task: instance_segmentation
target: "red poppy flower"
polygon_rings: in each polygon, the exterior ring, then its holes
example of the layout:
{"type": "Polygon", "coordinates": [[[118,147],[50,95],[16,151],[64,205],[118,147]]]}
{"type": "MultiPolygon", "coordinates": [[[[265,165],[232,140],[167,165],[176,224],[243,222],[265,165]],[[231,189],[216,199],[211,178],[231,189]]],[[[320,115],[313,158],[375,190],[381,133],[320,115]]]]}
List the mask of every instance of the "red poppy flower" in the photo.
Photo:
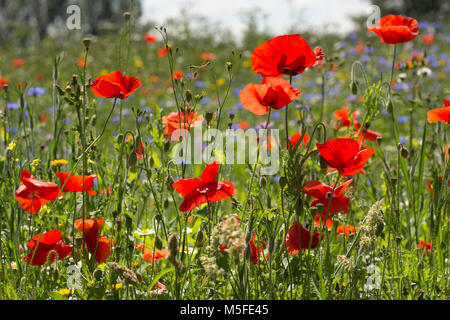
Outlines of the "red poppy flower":
{"type": "MultiPolygon", "coordinates": [[[[85,66],[85,60],[83,59],[77,59],[77,62],[76,62],[79,67],[82,68],[85,66]]],[[[87,63],[86,61],[86,65],[87,67],[87,63]]]]}
{"type": "Polygon", "coordinates": [[[418,22],[414,19],[409,17],[405,17],[400,15],[388,15],[381,18],[378,26],[374,27],[368,27],[368,30],[376,33],[380,37],[382,42],[389,44],[393,44],[407,42],[412,40],[418,35],[419,31],[418,22]]]}
{"type": "Polygon", "coordinates": [[[174,71],[172,75],[172,79],[180,79],[184,77],[184,73],[180,70],[176,70],[178,71],[174,71]]]}
{"type": "Polygon", "coordinates": [[[319,233],[315,232],[313,234],[308,230],[304,228],[300,223],[300,226],[296,220],[290,228],[286,237],[286,247],[289,255],[293,255],[297,254],[300,250],[304,250],[309,248],[312,249],[316,248],[321,240],[322,240],[324,236],[323,234],[321,238],[319,233]],[[300,228],[300,238],[299,236],[299,226],[300,228]],[[301,240],[299,244],[299,239],[301,240]]]}
{"type": "MultiPolygon", "coordinates": [[[[99,233],[101,228],[103,224],[103,218],[89,218],[85,220],[84,228],[85,232],[85,242],[88,249],[91,254],[95,254],[95,258],[98,263],[102,263],[109,257],[111,250],[111,239],[104,237],[99,237],[99,233]]],[[[75,228],[82,232],[83,230],[83,219],[79,219],[75,221],[75,228]]]]}
{"type": "MultiPolygon", "coordinates": [[[[338,130],[343,127],[350,127],[351,123],[349,117],[348,107],[346,106],[341,107],[343,108],[334,111],[334,115],[336,119],[340,121],[339,125],[338,130]]],[[[356,129],[358,130],[360,126],[360,125],[356,119],[361,114],[359,110],[356,110],[356,111],[352,113],[353,124],[356,129]]]]}
{"type": "Polygon", "coordinates": [[[357,231],[357,228],[355,226],[349,225],[342,225],[337,227],[336,231],[339,237],[340,236],[343,234],[347,237],[353,234],[357,231]]]}
{"type": "Polygon", "coordinates": [[[434,34],[429,34],[427,35],[423,35],[422,38],[422,42],[428,45],[429,45],[433,44],[434,40],[434,34]]]}
{"type": "Polygon", "coordinates": [[[444,103],[444,107],[435,109],[428,111],[427,116],[428,122],[430,123],[440,121],[447,123],[447,124],[450,123],[450,100],[443,98],[444,103]]]}
{"type": "Polygon", "coordinates": [[[260,257],[260,256],[264,249],[259,243],[257,248],[255,244],[255,242],[256,234],[254,234],[253,233],[252,238],[249,243],[251,251],[251,255],[250,259],[254,264],[258,264],[260,262],[264,262],[264,258],[263,256],[261,260],[260,257]]]}
{"type": "Polygon", "coordinates": [[[137,89],[141,86],[141,81],[137,78],[129,76],[123,76],[121,71],[117,71],[106,75],[97,77],[97,78],[89,84],[95,96],[109,98],[116,98],[125,99],[133,93],[137,89]]]}
{"type": "Polygon", "coordinates": [[[45,123],[48,119],[48,114],[41,114],[40,116],[39,114],[39,119],[40,123],[45,123]]]}
{"type": "Polygon", "coordinates": [[[306,69],[311,67],[320,62],[323,58],[323,52],[319,47],[313,51],[305,40],[298,34],[293,35],[285,35],[276,37],[262,44],[255,49],[251,56],[252,69],[255,73],[259,73],[264,77],[275,77],[284,75],[284,74],[293,76],[301,73],[306,69]]]}
{"type": "Polygon", "coordinates": [[[250,123],[248,121],[244,121],[242,122],[241,122],[238,124],[239,128],[245,130],[249,128],[250,127],[250,123]]]}
{"type": "Polygon", "coordinates": [[[361,172],[368,159],[376,152],[372,149],[368,148],[361,150],[358,142],[352,139],[344,138],[335,138],[330,140],[329,140],[322,144],[316,143],[317,148],[320,153],[329,166],[339,171],[342,176],[350,176],[361,172]]]}
{"type": "Polygon", "coordinates": [[[147,34],[145,37],[145,41],[148,43],[152,43],[156,42],[157,39],[155,38],[157,37],[151,34],[147,34]]]}
{"type": "Polygon", "coordinates": [[[424,241],[422,240],[421,239],[418,245],[419,250],[420,249],[424,249],[424,254],[426,254],[430,252],[431,252],[432,244],[424,241]]]}
{"type": "Polygon", "coordinates": [[[68,245],[64,245],[64,239],[61,237],[60,230],[55,229],[43,234],[34,236],[27,244],[27,246],[31,251],[25,258],[28,264],[39,266],[43,265],[48,261],[54,262],[56,259],[61,260],[72,253],[72,247],[68,245]]]}
{"type": "Polygon", "coordinates": [[[24,66],[25,60],[20,58],[15,58],[17,59],[13,59],[13,64],[16,68],[20,68],[24,66]]]}
{"type": "Polygon", "coordinates": [[[160,250],[156,249],[155,251],[155,255],[153,257],[153,250],[147,249],[145,249],[142,258],[146,260],[150,263],[154,263],[152,262],[158,260],[165,258],[167,255],[169,250],[165,249],[160,250]]]}
{"type": "MultiPolygon", "coordinates": [[[[361,131],[361,125],[357,120],[361,113],[357,110],[352,113],[353,125],[356,130],[360,130],[357,134],[358,136],[358,141],[361,145],[365,140],[375,141],[378,139],[383,138],[381,134],[375,131],[367,129],[361,131]]],[[[340,122],[339,125],[338,130],[343,127],[350,127],[350,124],[348,108],[349,107],[345,106],[341,109],[333,111],[335,116],[340,122]]]]}
{"type": "Polygon", "coordinates": [[[325,220],[328,229],[332,227],[333,221],[330,215],[340,212],[348,213],[348,209],[350,201],[348,197],[344,196],[343,193],[350,185],[353,181],[352,178],[335,188],[333,193],[333,187],[326,185],[318,181],[308,181],[304,188],[300,191],[313,197],[314,197],[310,207],[316,207],[320,202],[323,206],[322,212],[317,214],[314,220],[317,227],[322,227],[325,220]],[[329,201],[331,196],[331,202],[329,201]]]}
{"type": "Polygon", "coordinates": [[[4,78],[0,78],[0,91],[2,90],[4,85],[9,85],[9,82],[4,78]]]}
{"type": "Polygon", "coordinates": [[[63,192],[83,192],[83,179],[84,181],[84,187],[88,194],[92,196],[97,194],[97,192],[92,190],[94,180],[97,178],[97,175],[84,176],[84,180],[82,176],[76,176],[68,172],[59,172],[55,173],[58,177],[62,187],[64,185],[63,192]]]}
{"type": "Polygon", "coordinates": [[[209,203],[227,199],[233,196],[235,192],[234,184],[228,181],[224,182],[216,180],[218,171],[220,164],[217,160],[206,166],[202,173],[200,178],[184,179],[179,180],[173,183],[172,187],[179,193],[184,196],[184,200],[180,206],[180,210],[183,212],[189,212],[204,203],[209,203]]]}
{"type": "Polygon", "coordinates": [[[17,189],[15,193],[15,197],[24,210],[30,213],[34,214],[38,213],[41,207],[50,201],[54,201],[58,196],[60,190],[57,184],[50,182],[43,182],[36,179],[32,174],[23,168],[20,175],[20,179],[23,184],[17,189]]]}
{"type": "Polygon", "coordinates": [[[216,57],[214,53],[206,53],[206,52],[201,54],[201,59],[207,61],[205,60],[209,61],[213,61],[217,58],[216,57]]]}
{"type": "MultiPolygon", "coordinates": [[[[293,149],[302,136],[300,132],[297,132],[292,135],[291,135],[289,139],[292,150],[293,149]]],[[[305,146],[307,145],[310,137],[309,137],[308,133],[305,133],[302,140],[299,145],[299,150],[300,148],[300,147],[305,146]]]]}
{"type": "Polygon", "coordinates": [[[299,90],[293,87],[286,81],[280,78],[272,77],[267,77],[263,79],[262,84],[248,84],[244,89],[240,91],[240,100],[245,108],[257,115],[265,115],[269,110],[269,108],[279,109],[285,106],[300,96],[299,90]]]}
{"type": "Polygon", "coordinates": [[[167,136],[168,140],[173,141],[179,141],[179,137],[184,137],[187,132],[193,127],[197,127],[200,126],[204,119],[202,115],[197,116],[197,111],[193,110],[192,111],[186,107],[184,111],[174,112],[171,113],[167,116],[163,116],[162,120],[165,126],[163,134],[167,136]]]}
{"type": "Polygon", "coordinates": [[[158,57],[160,57],[161,58],[166,56],[168,52],[167,48],[165,47],[167,46],[165,46],[161,47],[160,49],[158,49],[157,53],[158,57]]]}

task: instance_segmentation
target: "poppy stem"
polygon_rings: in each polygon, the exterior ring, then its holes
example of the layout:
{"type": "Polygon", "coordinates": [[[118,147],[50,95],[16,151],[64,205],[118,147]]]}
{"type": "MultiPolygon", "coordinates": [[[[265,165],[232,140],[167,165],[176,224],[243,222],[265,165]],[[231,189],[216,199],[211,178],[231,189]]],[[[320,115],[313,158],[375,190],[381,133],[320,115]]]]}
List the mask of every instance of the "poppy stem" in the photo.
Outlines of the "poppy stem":
{"type": "MultiPolygon", "coordinates": [[[[247,200],[245,203],[244,209],[243,212],[245,214],[247,207],[248,203],[248,199],[251,197],[251,193],[253,188],[253,183],[256,170],[256,166],[259,164],[259,154],[260,156],[259,149],[259,144],[257,147],[257,159],[255,164],[253,167],[249,190],[247,196],[247,200]]],[[[272,108],[269,108],[268,117],[265,126],[264,130],[267,130],[268,125],[270,121],[271,113],[272,108]]]]}
{"type": "MultiPolygon", "coordinates": [[[[285,116],[285,121],[286,139],[286,147],[288,151],[291,148],[289,139],[288,124],[288,108],[289,104],[286,105],[285,116]]],[[[289,76],[289,82],[291,86],[292,84],[292,75],[289,76]]],[[[266,129],[267,127],[267,122],[266,124],[266,129]]]]}

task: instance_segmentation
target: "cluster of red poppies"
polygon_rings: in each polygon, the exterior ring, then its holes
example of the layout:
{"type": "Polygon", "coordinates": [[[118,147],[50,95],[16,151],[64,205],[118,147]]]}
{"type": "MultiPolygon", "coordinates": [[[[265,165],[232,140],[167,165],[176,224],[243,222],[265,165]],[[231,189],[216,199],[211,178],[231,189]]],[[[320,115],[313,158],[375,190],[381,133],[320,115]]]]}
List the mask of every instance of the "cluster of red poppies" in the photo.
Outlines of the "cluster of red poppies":
{"type": "MultiPolygon", "coordinates": [[[[253,52],[251,58],[252,70],[263,77],[261,84],[248,84],[240,93],[241,104],[248,110],[257,115],[267,114],[271,109],[280,109],[299,97],[301,92],[281,77],[286,75],[291,78],[322,62],[324,54],[320,46],[312,50],[307,42],[299,34],[276,37],[258,46],[253,52]]],[[[374,150],[366,147],[362,144],[365,139],[373,141],[381,137],[379,133],[362,128],[356,118],[360,115],[358,110],[352,116],[358,139],[336,138],[316,144],[318,151],[331,170],[338,170],[338,180],[361,173],[368,159],[374,154],[374,150]]],[[[50,201],[54,201],[65,192],[82,192],[83,188],[90,196],[97,193],[91,190],[96,175],[84,176],[75,176],[67,172],[56,173],[61,182],[61,186],[51,182],[43,182],[38,180],[26,170],[21,170],[20,179],[23,183],[15,193],[15,197],[24,210],[32,214],[38,213],[41,207],[50,201]]],[[[235,194],[234,185],[228,181],[216,181],[220,164],[216,161],[207,165],[199,178],[181,179],[173,183],[172,187],[185,198],[179,207],[182,212],[190,212],[200,205],[228,199],[235,194]]],[[[335,186],[329,186],[318,181],[308,181],[301,191],[313,197],[311,207],[322,208],[317,214],[314,220],[317,227],[322,228],[326,225],[329,229],[333,224],[332,215],[341,212],[347,213],[350,200],[343,193],[352,184],[353,178],[335,186]]],[[[62,259],[72,253],[72,248],[65,244],[59,230],[52,230],[46,233],[34,236],[27,245],[31,251],[25,258],[28,264],[42,265],[48,260],[53,261],[62,259]]],[[[96,78],[90,85],[94,95],[107,98],[125,99],[141,86],[141,81],[137,78],[123,75],[119,70],[110,74],[96,78]]],[[[418,25],[416,20],[400,16],[388,15],[380,20],[379,26],[368,29],[380,36],[383,43],[394,44],[409,41],[418,35],[418,25]]],[[[110,254],[112,240],[100,236],[104,218],[78,219],[75,223],[75,229],[83,232],[85,245],[99,263],[105,261],[110,254]]],[[[310,231],[295,221],[286,235],[286,250],[291,255],[297,254],[300,250],[316,248],[324,235],[320,233],[310,231]]],[[[186,109],[182,117],[189,120],[189,126],[183,126],[180,122],[180,114],[174,113],[163,119],[166,126],[164,132],[172,142],[172,132],[177,129],[188,129],[203,121],[203,117],[186,109]]],[[[429,122],[442,121],[450,123],[450,105],[448,100],[444,99],[445,107],[429,111],[428,116],[429,122]]],[[[334,112],[340,122],[339,127],[350,127],[348,108],[346,107],[334,112]]],[[[253,236],[250,244],[252,251],[252,261],[257,264],[262,247],[256,248],[253,236]]],[[[347,235],[355,232],[356,228],[352,226],[338,226],[338,232],[347,235]]],[[[303,137],[300,133],[296,133],[288,139],[292,147],[303,137]]],[[[141,157],[145,149],[142,142],[142,146],[136,147],[136,153],[141,157]]],[[[301,144],[305,145],[309,140],[309,136],[305,133],[301,144]]],[[[156,40],[149,37],[145,39],[150,43],[156,40]]]]}
{"type": "MultiPolygon", "coordinates": [[[[82,192],[84,183],[84,190],[90,195],[97,195],[95,191],[91,190],[93,186],[93,182],[97,175],[81,176],[75,176],[68,172],[57,172],[56,174],[60,181],[60,186],[52,182],[44,182],[37,179],[29,171],[22,169],[20,176],[21,184],[14,194],[16,199],[25,211],[31,214],[37,214],[40,210],[42,206],[51,201],[55,201],[60,196],[67,192],[82,192]]],[[[37,265],[41,265],[45,264],[47,260],[53,261],[63,259],[72,252],[72,248],[68,245],[64,245],[64,240],[61,236],[60,230],[52,230],[46,233],[34,236],[27,245],[31,251],[25,258],[28,264],[37,265]]],[[[84,223],[85,237],[85,242],[90,252],[95,255],[96,260],[100,263],[104,261],[110,254],[110,240],[103,237],[99,237],[99,231],[104,218],[98,218],[96,219],[80,219],[74,222],[76,229],[82,231],[84,223]]]]}

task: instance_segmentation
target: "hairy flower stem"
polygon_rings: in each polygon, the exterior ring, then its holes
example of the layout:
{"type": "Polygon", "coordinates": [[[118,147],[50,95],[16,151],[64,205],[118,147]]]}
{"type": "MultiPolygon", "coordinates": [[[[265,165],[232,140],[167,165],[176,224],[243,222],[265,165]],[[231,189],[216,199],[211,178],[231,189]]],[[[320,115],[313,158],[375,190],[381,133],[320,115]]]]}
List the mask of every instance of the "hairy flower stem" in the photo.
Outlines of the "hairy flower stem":
{"type": "MultiPolygon", "coordinates": [[[[247,196],[247,200],[244,207],[243,213],[245,214],[249,200],[250,200],[252,191],[253,189],[253,183],[255,175],[257,165],[259,164],[260,146],[258,146],[257,153],[257,160],[254,166],[252,171],[252,175],[250,183],[249,190],[247,196]]],[[[264,129],[266,130],[270,121],[271,113],[272,108],[269,108],[268,117],[264,129]]],[[[261,140],[260,143],[261,145],[261,140]]]]}
{"type": "Polygon", "coordinates": [[[88,168],[87,167],[86,137],[86,118],[87,114],[86,110],[87,100],[87,89],[88,85],[86,82],[86,64],[89,51],[89,47],[87,45],[85,48],[82,85],[83,91],[82,114],[81,127],[82,165],[82,173],[83,177],[82,188],[83,191],[82,196],[82,229],[82,233],[83,238],[82,247],[84,249],[86,244],[85,239],[85,222],[87,215],[87,193],[85,189],[85,182],[84,176],[87,175],[88,168]]]}

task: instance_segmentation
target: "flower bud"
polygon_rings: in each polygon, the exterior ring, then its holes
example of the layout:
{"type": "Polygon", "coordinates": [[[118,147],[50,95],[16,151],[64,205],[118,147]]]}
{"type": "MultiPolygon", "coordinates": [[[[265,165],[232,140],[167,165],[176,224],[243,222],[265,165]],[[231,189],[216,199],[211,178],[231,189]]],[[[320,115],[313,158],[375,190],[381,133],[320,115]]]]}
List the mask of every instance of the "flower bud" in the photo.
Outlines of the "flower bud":
{"type": "Polygon", "coordinates": [[[90,45],[91,39],[86,37],[86,38],[83,39],[83,43],[86,49],[88,49],[90,45]]]}

